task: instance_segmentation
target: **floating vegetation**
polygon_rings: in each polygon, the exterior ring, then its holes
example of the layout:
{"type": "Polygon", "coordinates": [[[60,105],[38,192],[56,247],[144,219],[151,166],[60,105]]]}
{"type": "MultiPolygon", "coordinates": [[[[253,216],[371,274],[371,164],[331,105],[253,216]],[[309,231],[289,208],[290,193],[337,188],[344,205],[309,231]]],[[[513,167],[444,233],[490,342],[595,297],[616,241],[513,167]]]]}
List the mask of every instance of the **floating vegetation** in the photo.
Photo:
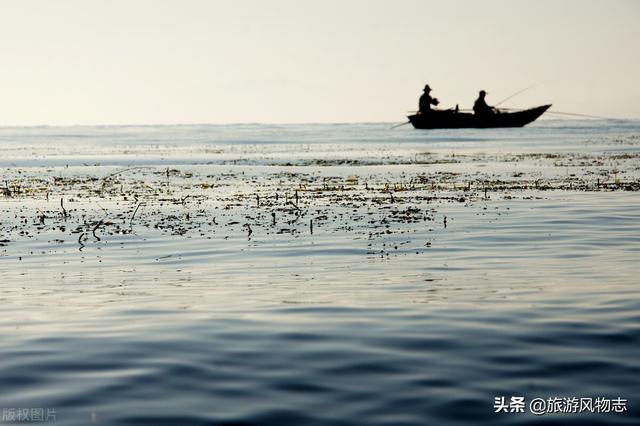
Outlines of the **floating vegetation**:
{"type": "Polygon", "coordinates": [[[44,239],[57,247],[72,244],[79,250],[93,244],[106,244],[136,236],[142,239],[155,234],[180,238],[202,238],[219,240],[223,243],[243,239],[255,244],[280,238],[317,238],[330,235],[348,235],[367,241],[363,246],[368,253],[387,255],[389,247],[418,246],[425,251],[438,242],[434,240],[398,243],[399,237],[420,229],[449,229],[455,217],[445,215],[442,205],[459,205],[465,208],[485,209],[492,200],[534,199],[543,196],[545,191],[640,191],[640,152],[522,152],[510,153],[435,151],[384,151],[352,157],[336,155],[313,159],[314,152],[303,151],[295,160],[266,155],[255,147],[243,147],[240,158],[236,148],[208,149],[209,154],[224,157],[203,165],[196,164],[163,166],[145,165],[128,167],[88,166],[36,168],[14,167],[6,169],[0,187],[0,230],[2,234],[0,255],[8,255],[12,243],[33,239],[44,239]]]}

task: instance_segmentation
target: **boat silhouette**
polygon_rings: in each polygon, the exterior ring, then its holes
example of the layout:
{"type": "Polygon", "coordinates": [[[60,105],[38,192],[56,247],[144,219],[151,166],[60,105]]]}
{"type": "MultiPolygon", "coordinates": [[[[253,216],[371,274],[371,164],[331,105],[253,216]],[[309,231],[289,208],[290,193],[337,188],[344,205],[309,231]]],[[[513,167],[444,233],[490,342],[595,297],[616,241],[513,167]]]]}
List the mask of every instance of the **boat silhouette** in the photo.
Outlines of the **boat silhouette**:
{"type": "Polygon", "coordinates": [[[467,112],[461,112],[454,110],[429,110],[428,112],[418,113],[408,116],[409,122],[417,129],[435,129],[458,128],[493,128],[522,127],[534,121],[550,108],[552,104],[548,104],[524,110],[513,111],[503,110],[498,110],[494,113],[480,115],[467,112]]]}

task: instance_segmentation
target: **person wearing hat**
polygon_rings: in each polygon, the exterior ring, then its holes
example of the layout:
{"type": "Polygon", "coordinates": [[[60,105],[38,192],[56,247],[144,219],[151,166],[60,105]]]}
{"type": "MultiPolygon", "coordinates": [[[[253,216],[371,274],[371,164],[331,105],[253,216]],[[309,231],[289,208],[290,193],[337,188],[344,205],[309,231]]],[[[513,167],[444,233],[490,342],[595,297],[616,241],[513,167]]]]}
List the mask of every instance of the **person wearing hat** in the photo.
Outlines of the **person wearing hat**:
{"type": "Polygon", "coordinates": [[[474,103],[473,110],[476,115],[489,115],[495,113],[494,108],[488,105],[485,100],[486,93],[484,90],[480,90],[478,99],[474,103]]]}
{"type": "Polygon", "coordinates": [[[431,111],[431,105],[437,106],[439,103],[438,99],[430,97],[431,90],[428,84],[424,88],[424,92],[421,96],[419,100],[419,113],[425,113],[431,111]]]}

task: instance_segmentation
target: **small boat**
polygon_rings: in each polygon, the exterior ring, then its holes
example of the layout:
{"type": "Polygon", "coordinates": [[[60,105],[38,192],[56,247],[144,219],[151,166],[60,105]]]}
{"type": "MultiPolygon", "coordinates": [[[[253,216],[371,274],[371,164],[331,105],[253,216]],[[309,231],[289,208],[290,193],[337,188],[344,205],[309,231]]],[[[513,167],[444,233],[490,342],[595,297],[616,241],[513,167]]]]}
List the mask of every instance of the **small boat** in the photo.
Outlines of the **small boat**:
{"type": "Polygon", "coordinates": [[[457,112],[454,110],[432,110],[426,113],[419,113],[408,116],[409,120],[416,129],[434,129],[457,128],[493,128],[516,127],[522,127],[535,120],[551,107],[550,104],[524,110],[512,111],[503,111],[497,110],[494,114],[482,115],[479,116],[475,114],[466,112],[457,112]]]}

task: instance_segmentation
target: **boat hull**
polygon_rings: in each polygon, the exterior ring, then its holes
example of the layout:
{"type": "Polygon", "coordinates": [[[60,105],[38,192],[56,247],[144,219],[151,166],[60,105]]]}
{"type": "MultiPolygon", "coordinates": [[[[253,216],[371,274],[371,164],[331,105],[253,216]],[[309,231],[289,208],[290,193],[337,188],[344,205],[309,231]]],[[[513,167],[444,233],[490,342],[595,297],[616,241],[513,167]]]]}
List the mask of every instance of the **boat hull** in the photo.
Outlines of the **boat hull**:
{"type": "Polygon", "coordinates": [[[493,128],[522,127],[534,121],[544,113],[552,105],[544,105],[537,107],[521,111],[511,112],[501,112],[485,116],[480,116],[470,113],[456,112],[452,110],[435,110],[425,113],[412,115],[408,117],[414,128],[419,129],[471,128],[493,128]]]}

